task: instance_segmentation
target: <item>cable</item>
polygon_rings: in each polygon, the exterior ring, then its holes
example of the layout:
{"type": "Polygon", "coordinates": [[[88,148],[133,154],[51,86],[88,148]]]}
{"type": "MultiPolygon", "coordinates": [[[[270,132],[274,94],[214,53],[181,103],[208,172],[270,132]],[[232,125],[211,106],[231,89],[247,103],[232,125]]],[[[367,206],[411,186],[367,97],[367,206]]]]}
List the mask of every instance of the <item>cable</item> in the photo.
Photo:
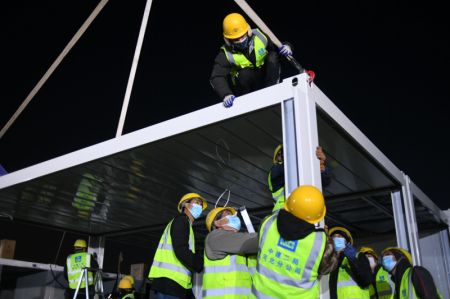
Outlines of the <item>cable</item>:
{"type": "MultiPolygon", "coordinates": [[[[57,260],[59,255],[62,244],[63,241],[65,237],[66,231],[64,231],[60,242],[59,245],[57,253],[55,257],[53,265],[56,265],[57,260]]],[[[52,283],[54,280],[61,288],[66,289],[66,286],[62,285],[58,280],[56,276],[53,271],[52,266],[52,264],[49,265],[49,266],[51,274],[52,274],[53,279],[52,283]]]]}

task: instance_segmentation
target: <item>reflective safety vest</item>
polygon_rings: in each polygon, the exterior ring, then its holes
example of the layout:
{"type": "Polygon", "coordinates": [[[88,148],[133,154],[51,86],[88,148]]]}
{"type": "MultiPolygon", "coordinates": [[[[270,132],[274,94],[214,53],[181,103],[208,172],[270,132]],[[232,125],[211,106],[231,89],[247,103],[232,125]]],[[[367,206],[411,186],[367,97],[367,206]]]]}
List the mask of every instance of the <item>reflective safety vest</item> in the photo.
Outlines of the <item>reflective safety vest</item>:
{"type": "MultiPolygon", "coordinates": [[[[416,293],[416,291],[413,285],[412,278],[412,269],[410,266],[404,273],[402,277],[400,288],[400,293],[398,297],[400,299],[419,299],[419,298],[416,293]]],[[[437,290],[438,296],[442,299],[443,297],[439,290],[437,290]]]]}
{"type": "MultiPolygon", "coordinates": [[[[172,240],[170,233],[170,229],[173,219],[166,227],[161,238],[152,263],[148,278],[157,278],[164,277],[173,280],[186,289],[192,288],[192,275],[189,269],[184,266],[177,258],[173,249],[172,240]]],[[[189,249],[195,254],[195,241],[192,227],[190,224],[189,249]]]]}
{"type": "MultiPolygon", "coordinates": [[[[75,253],[68,256],[66,261],[69,286],[70,289],[76,289],[83,272],[82,273],[83,268],[89,268],[91,265],[91,255],[86,252],[78,252],[80,253],[75,253]]],[[[88,285],[93,285],[93,273],[90,271],[88,271],[88,285]]],[[[85,288],[86,284],[86,280],[84,276],[80,286],[80,288],[85,288]]]]}
{"type": "Polygon", "coordinates": [[[238,69],[251,68],[260,68],[264,65],[264,61],[267,54],[267,50],[266,49],[268,41],[267,37],[263,33],[257,29],[251,31],[254,44],[255,62],[256,66],[243,54],[238,52],[233,52],[228,49],[224,46],[221,47],[225,54],[229,63],[233,65],[236,70],[233,70],[231,74],[233,81],[236,77],[238,69]]]}
{"type": "Polygon", "coordinates": [[[337,299],[345,298],[366,299],[370,298],[369,288],[364,288],[359,287],[357,283],[353,279],[350,274],[351,270],[347,257],[344,258],[339,268],[337,283],[337,299]]]}
{"type": "Polygon", "coordinates": [[[133,293],[131,293],[126,295],[122,297],[120,298],[122,299],[135,299],[135,297],[133,293]]]}
{"type": "Polygon", "coordinates": [[[265,219],[261,226],[259,238],[259,247],[258,262],[253,280],[252,293],[258,298],[289,298],[318,299],[320,296],[320,288],[318,280],[318,269],[324,252],[326,241],[326,236],[324,232],[313,232],[301,240],[284,240],[280,235],[277,228],[277,220],[278,212],[265,219]]]}
{"type": "Polygon", "coordinates": [[[247,264],[247,259],[245,256],[235,255],[229,255],[222,259],[218,260],[211,260],[204,254],[204,269],[202,289],[202,298],[251,298],[251,288],[252,284],[251,277],[247,264]]]}
{"type": "Polygon", "coordinates": [[[257,261],[257,257],[256,255],[252,255],[247,257],[247,265],[250,273],[252,277],[253,277],[256,271],[257,261]]]}
{"type": "Polygon", "coordinates": [[[273,188],[271,180],[271,171],[269,171],[268,178],[268,183],[269,189],[271,192],[273,199],[275,202],[272,212],[278,211],[280,209],[284,207],[285,199],[285,195],[284,190],[285,190],[284,186],[280,188],[277,190],[273,190],[273,188]]]}
{"type": "MultiPolygon", "coordinates": [[[[382,267],[380,267],[377,272],[375,277],[375,281],[376,289],[378,296],[379,299],[389,299],[393,298],[393,296],[395,289],[395,285],[391,279],[391,277],[389,273],[382,267]]],[[[374,287],[371,284],[369,288],[370,298],[372,299],[377,298],[376,296],[374,287]]]]}

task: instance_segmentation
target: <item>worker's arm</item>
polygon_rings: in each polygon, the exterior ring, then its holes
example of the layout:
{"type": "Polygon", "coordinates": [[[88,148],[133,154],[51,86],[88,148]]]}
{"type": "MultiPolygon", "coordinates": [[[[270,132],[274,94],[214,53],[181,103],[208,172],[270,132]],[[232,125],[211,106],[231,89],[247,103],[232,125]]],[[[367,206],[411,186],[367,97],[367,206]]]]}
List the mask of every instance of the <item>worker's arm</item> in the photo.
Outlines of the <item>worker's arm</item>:
{"type": "Polygon", "coordinates": [[[174,218],[172,223],[170,232],[172,240],[172,245],[176,256],[181,263],[188,268],[193,271],[197,272],[201,272],[203,268],[203,254],[201,253],[194,254],[189,248],[189,242],[190,226],[188,218],[183,214],[181,214],[174,218]]]}
{"type": "Polygon", "coordinates": [[[258,251],[258,233],[244,233],[234,232],[223,230],[215,230],[207,236],[205,243],[205,248],[206,254],[210,260],[214,260],[221,259],[225,257],[230,254],[248,255],[252,254],[256,254],[258,251]]]}
{"type": "Polygon", "coordinates": [[[338,265],[338,254],[334,251],[334,247],[331,238],[327,237],[327,241],[322,259],[320,263],[318,271],[319,275],[326,275],[330,273],[336,269],[338,265]]]}
{"type": "Polygon", "coordinates": [[[360,287],[364,288],[370,285],[372,280],[372,276],[369,262],[364,254],[357,254],[355,249],[349,242],[344,250],[344,254],[347,258],[349,262],[353,274],[353,277],[360,287]]]}
{"type": "Polygon", "coordinates": [[[234,94],[229,84],[229,80],[232,67],[228,61],[224,52],[221,50],[217,56],[216,56],[212,72],[210,77],[210,81],[211,85],[218,96],[220,100],[223,100],[225,96],[234,94]]]}
{"type": "Polygon", "coordinates": [[[280,164],[274,164],[271,169],[270,173],[271,178],[271,182],[273,190],[272,192],[276,191],[283,187],[284,187],[285,182],[284,175],[284,167],[283,163],[278,163],[280,164]]]}
{"type": "Polygon", "coordinates": [[[417,294],[419,298],[426,299],[438,299],[439,297],[436,286],[432,277],[429,271],[423,267],[419,266],[415,266],[412,270],[412,281],[417,294]]]}

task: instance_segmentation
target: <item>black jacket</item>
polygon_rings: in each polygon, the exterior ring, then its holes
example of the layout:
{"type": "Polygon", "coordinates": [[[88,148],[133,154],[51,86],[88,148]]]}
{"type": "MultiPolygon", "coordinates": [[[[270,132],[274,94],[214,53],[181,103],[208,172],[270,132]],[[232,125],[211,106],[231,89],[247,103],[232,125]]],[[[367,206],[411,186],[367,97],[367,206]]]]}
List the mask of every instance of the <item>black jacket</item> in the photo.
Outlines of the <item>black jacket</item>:
{"type": "MultiPolygon", "coordinates": [[[[236,91],[233,91],[230,85],[230,74],[234,67],[228,60],[223,50],[221,49],[215,59],[214,64],[210,78],[210,82],[214,90],[218,96],[221,101],[225,96],[230,95],[236,93],[236,91]]],[[[256,57],[254,48],[250,53],[242,52],[251,63],[255,65],[256,57]]],[[[270,52],[278,52],[276,47],[269,39],[266,48],[268,56],[270,52]]],[[[233,52],[233,49],[225,44],[223,46],[229,50],[233,52]]],[[[256,35],[252,35],[251,38],[254,39],[256,35]]],[[[237,96],[240,94],[234,94],[237,96]]]]}
{"type": "MultiPolygon", "coordinates": [[[[171,226],[170,233],[172,240],[172,245],[176,256],[180,262],[192,272],[201,272],[203,268],[203,252],[198,252],[194,255],[189,249],[189,240],[190,228],[189,219],[186,214],[179,214],[174,218],[171,226]]],[[[156,278],[152,280],[152,289],[159,292],[179,297],[180,298],[188,298],[192,297],[192,290],[187,290],[171,279],[162,277],[163,278],[156,278]]]]}
{"type": "Polygon", "coordinates": [[[412,279],[413,285],[419,298],[426,299],[439,299],[436,286],[432,277],[429,271],[423,267],[419,266],[412,267],[412,265],[405,259],[401,259],[396,266],[391,276],[392,281],[395,283],[395,290],[394,299],[398,299],[399,297],[401,283],[403,275],[407,269],[412,268],[412,279]]]}

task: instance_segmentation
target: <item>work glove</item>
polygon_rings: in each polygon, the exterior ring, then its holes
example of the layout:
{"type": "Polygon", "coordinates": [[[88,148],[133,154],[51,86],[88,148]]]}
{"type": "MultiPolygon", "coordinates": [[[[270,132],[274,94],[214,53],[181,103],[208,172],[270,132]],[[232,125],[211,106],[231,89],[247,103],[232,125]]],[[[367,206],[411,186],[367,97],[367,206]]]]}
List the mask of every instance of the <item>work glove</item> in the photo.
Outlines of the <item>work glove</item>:
{"type": "Polygon", "coordinates": [[[233,101],[234,101],[236,97],[233,95],[230,95],[226,96],[223,100],[223,105],[227,108],[231,107],[233,105],[233,101]]]}
{"type": "Polygon", "coordinates": [[[357,253],[355,249],[351,244],[352,243],[347,243],[345,248],[344,251],[344,255],[350,260],[355,260],[356,258],[357,253]]]}
{"type": "Polygon", "coordinates": [[[283,44],[279,49],[279,54],[284,57],[291,56],[292,54],[292,50],[290,46],[286,44],[283,44]]]}

